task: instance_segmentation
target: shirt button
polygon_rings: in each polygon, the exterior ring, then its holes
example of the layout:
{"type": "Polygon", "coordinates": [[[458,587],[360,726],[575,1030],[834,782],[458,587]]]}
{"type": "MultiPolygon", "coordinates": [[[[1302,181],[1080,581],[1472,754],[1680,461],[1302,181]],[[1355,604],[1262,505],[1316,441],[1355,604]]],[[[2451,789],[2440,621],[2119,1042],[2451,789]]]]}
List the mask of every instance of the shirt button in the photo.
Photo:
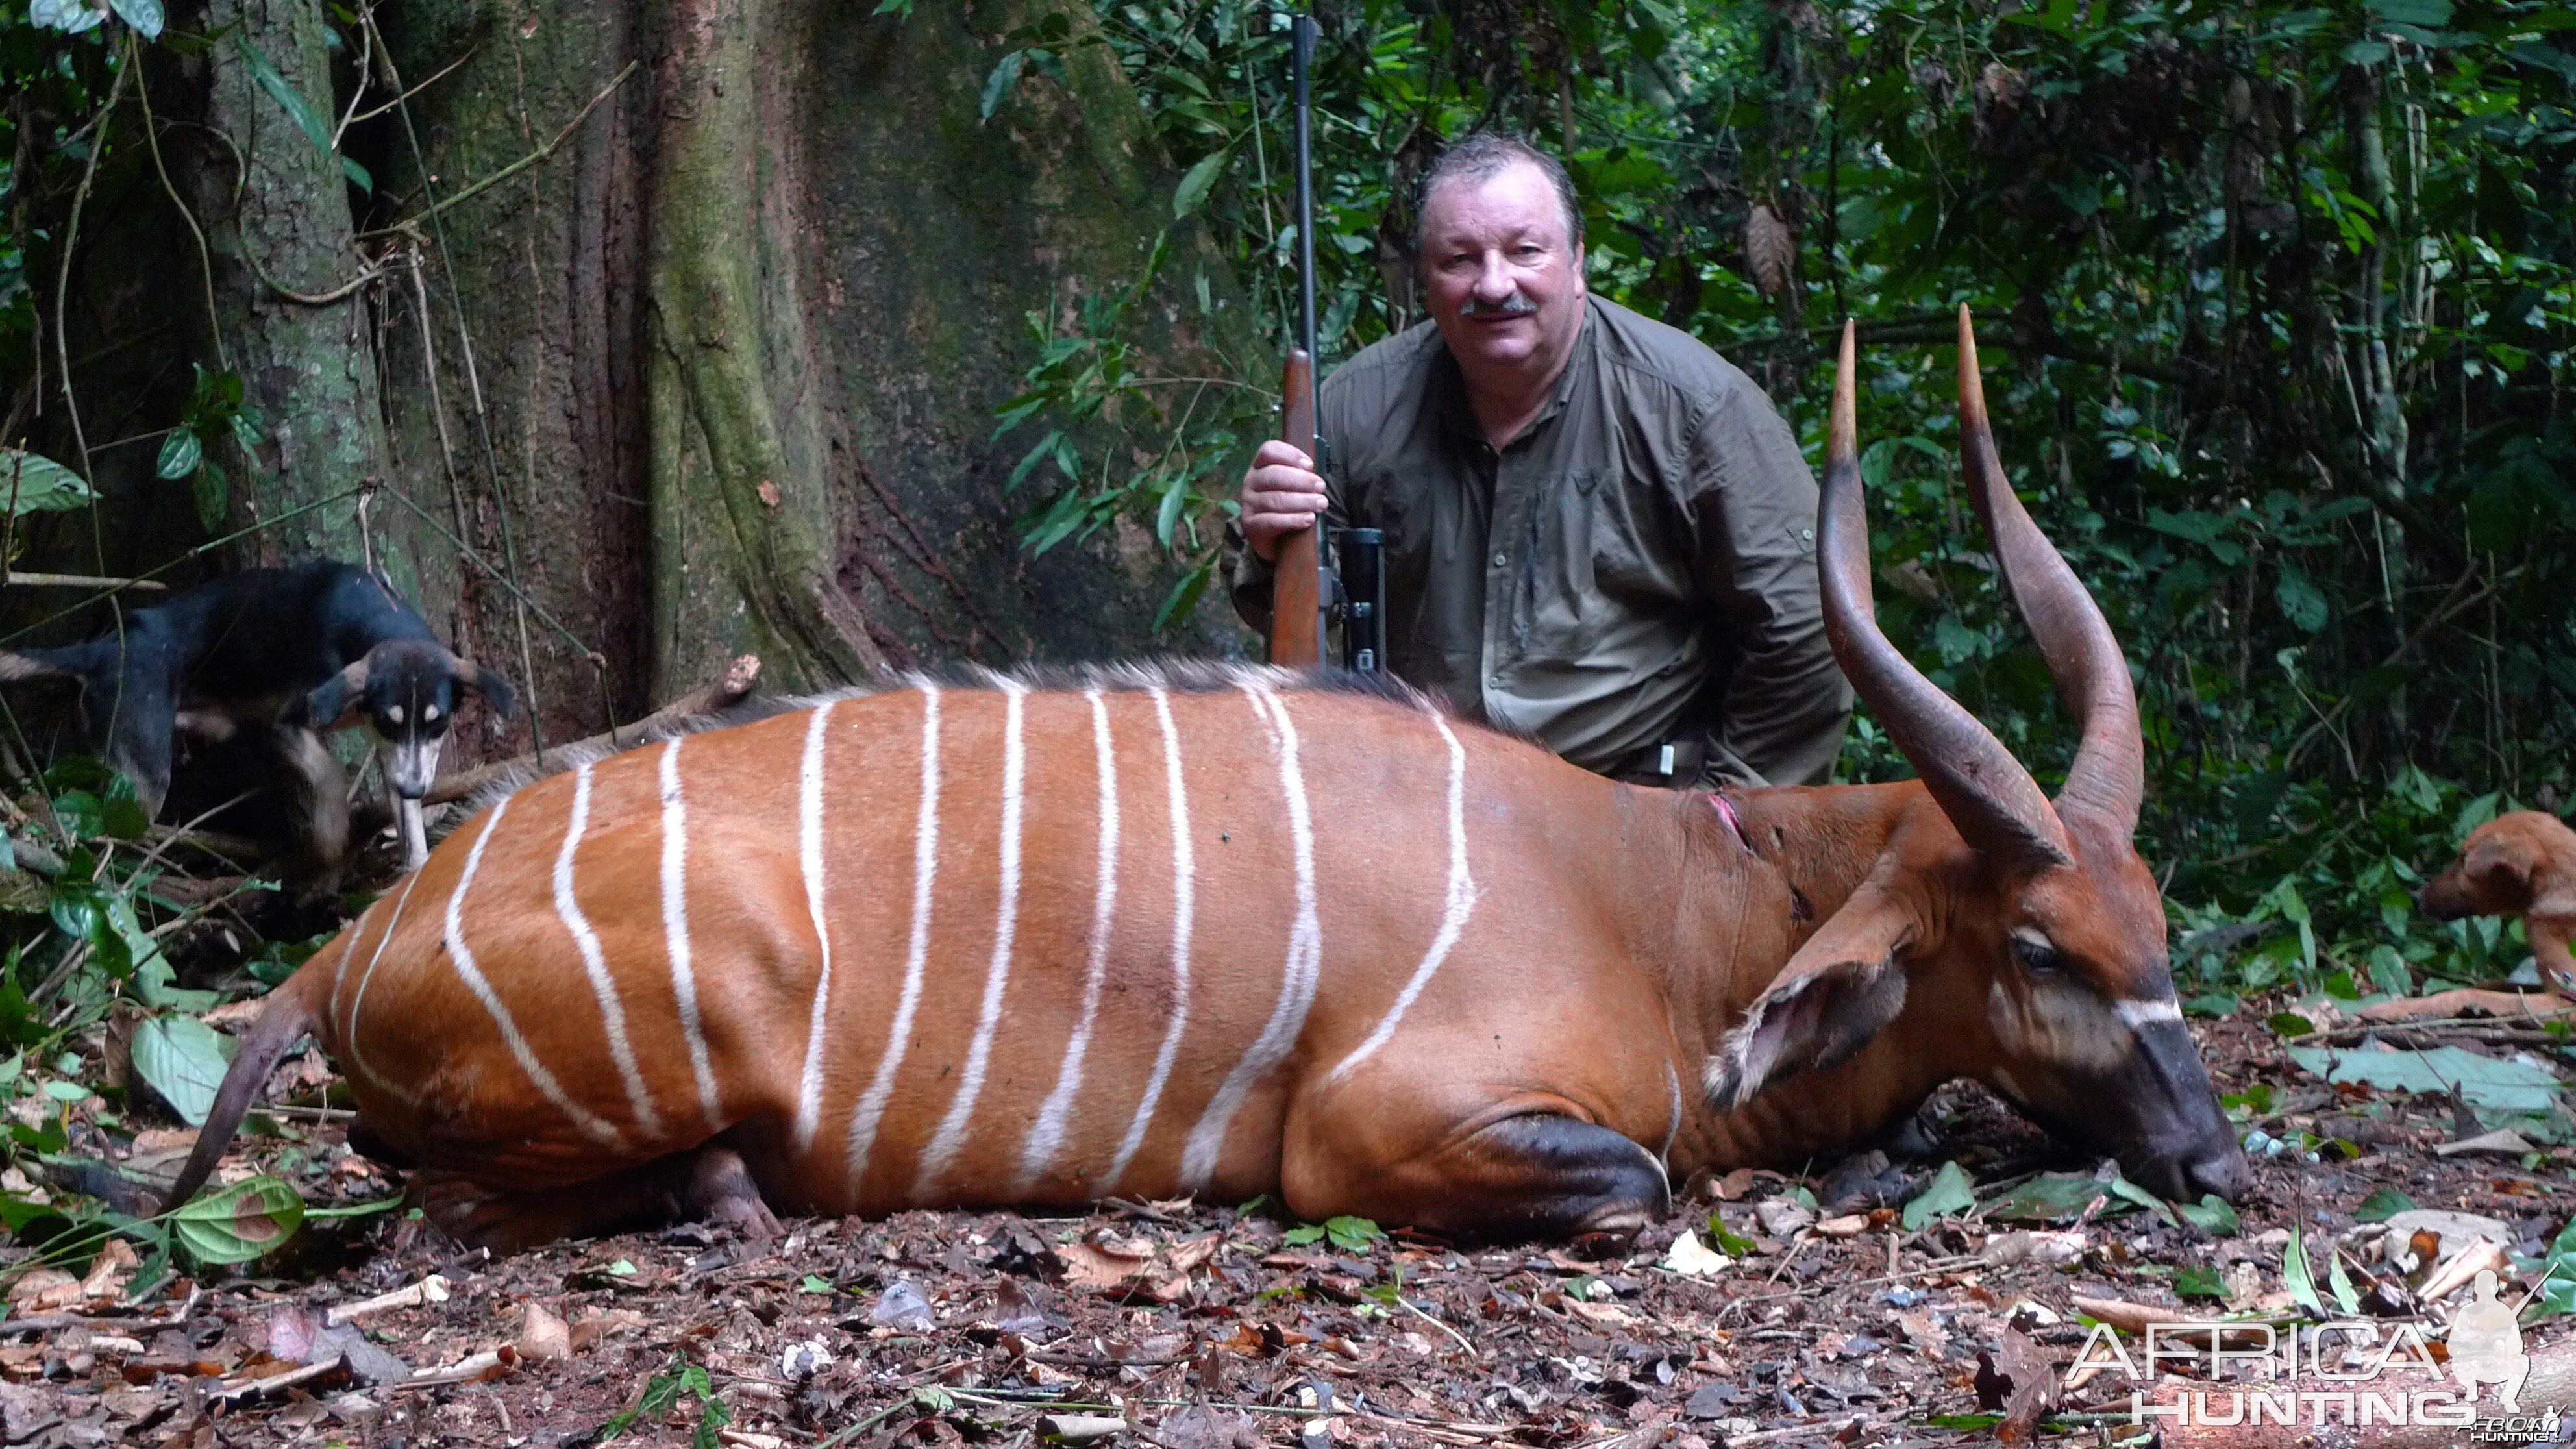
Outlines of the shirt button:
{"type": "Polygon", "coordinates": [[[1508,556],[1503,552],[1497,552],[1493,557],[1493,567],[1500,568],[1507,566],[1508,556]]]}
{"type": "Polygon", "coordinates": [[[1811,529],[1801,529],[1800,536],[1802,542],[1812,543],[1814,540],[1814,531],[1811,529]]]}

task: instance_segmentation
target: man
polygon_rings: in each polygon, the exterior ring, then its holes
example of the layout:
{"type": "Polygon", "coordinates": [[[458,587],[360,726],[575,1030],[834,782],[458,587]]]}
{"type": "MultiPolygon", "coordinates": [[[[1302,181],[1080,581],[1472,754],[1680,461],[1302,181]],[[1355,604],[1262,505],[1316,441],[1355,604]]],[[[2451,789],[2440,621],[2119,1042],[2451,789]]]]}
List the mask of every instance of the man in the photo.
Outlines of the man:
{"type": "Polygon", "coordinates": [[[1362,350],[1319,389],[1326,473],[1287,442],[1265,442],[1239,486],[1232,592],[1240,614],[1265,629],[1277,540],[1315,520],[1384,529],[1389,667],[1401,678],[1447,697],[1462,713],[1531,735],[1571,762],[1617,779],[1677,786],[1822,782],[1834,764],[1852,698],[1824,638],[1814,554],[1818,490],[1787,427],[1748,378],[1695,339],[1586,292],[1579,206],[1562,166],[1523,142],[1480,132],[1451,147],[1424,178],[1417,236],[1432,320],[1362,350]]]}

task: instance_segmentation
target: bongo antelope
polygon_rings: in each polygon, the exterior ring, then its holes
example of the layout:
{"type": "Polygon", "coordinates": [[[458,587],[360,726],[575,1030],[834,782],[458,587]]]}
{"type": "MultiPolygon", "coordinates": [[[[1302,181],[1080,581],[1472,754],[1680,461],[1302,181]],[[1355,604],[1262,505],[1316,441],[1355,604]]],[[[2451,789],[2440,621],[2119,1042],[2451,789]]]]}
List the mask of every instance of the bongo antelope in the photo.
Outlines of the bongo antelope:
{"type": "Polygon", "coordinates": [[[1276,1195],[1309,1219],[1345,1212],[1466,1235],[1628,1234],[1666,1208],[1674,1180],[1699,1168],[1807,1161],[1880,1134],[1946,1079],[1973,1076],[2166,1194],[2236,1193],[2245,1169],[2174,999],[2157,887],[2129,841],[2142,788],[2141,743],[2127,669],[2099,612],[2013,496],[1994,457],[1963,314],[1962,413],[1970,473],[2002,567],[2083,730],[2066,788],[2053,803],[1993,736],[1915,670],[1873,624],[1847,331],[1837,387],[1821,548],[1833,645],[1862,694],[1924,776],[1920,783],[1703,794],[1613,784],[1395,688],[1244,667],[1097,670],[1062,685],[994,675],[967,687],[921,679],[581,764],[492,804],[282,986],[229,1073],[172,1201],[203,1182],[272,1063],[308,1031],[344,1065],[361,1108],[359,1139],[407,1163],[431,1217],[465,1241],[506,1249],[684,1212],[772,1230],[772,1211],[885,1213],[912,1205],[1074,1204],[1108,1195],[1276,1195]]]}

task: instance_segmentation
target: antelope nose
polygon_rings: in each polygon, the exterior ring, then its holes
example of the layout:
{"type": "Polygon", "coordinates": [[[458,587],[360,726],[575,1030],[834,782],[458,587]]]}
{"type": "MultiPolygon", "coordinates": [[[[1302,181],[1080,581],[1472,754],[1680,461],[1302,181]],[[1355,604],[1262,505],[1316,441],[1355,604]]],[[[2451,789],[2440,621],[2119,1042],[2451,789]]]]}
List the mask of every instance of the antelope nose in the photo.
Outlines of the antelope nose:
{"type": "Polygon", "coordinates": [[[2188,1195],[2193,1198],[2206,1194],[2214,1194],[2230,1202],[2241,1200],[2250,1185],[2250,1171],[2241,1151],[2231,1140],[2181,1163],[2180,1173],[2188,1195]]]}

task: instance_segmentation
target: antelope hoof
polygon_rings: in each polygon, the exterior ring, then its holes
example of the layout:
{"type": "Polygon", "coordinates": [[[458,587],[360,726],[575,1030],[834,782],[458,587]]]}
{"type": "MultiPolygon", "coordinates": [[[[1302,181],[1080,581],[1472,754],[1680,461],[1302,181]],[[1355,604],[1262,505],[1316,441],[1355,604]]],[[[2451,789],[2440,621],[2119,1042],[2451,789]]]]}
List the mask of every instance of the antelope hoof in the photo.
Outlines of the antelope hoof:
{"type": "Polygon", "coordinates": [[[765,1244],[783,1236],[782,1226],[766,1204],[740,1155],[730,1148],[710,1147],[700,1153],[691,1173],[689,1206],[705,1221],[734,1230],[749,1242],[765,1244]]]}

